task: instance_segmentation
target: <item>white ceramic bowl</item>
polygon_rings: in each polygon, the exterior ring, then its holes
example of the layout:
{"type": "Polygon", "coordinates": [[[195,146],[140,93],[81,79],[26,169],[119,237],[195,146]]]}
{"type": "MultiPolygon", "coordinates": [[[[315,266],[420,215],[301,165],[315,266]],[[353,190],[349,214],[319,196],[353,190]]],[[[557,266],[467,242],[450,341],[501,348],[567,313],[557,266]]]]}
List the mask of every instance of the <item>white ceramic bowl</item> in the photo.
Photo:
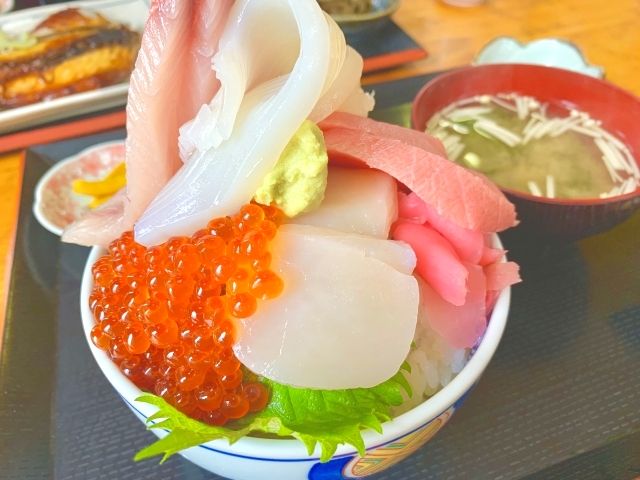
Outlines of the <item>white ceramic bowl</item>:
{"type": "MultiPolygon", "coordinates": [[[[383,434],[368,430],[363,432],[367,453],[365,458],[360,458],[352,447],[341,445],[330,462],[320,463],[318,449],[310,456],[299,441],[292,439],[270,439],[246,437],[231,445],[223,440],[212,441],[183,451],[181,455],[197,465],[211,472],[236,480],[274,479],[285,480],[358,478],[380,472],[410,455],[435,435],[462,403],[477,382],[495,352],[505,328],[510,300],[510,287],[501,292],[490,318],[487,330],[469,361],[459,374],[443,389],[415,408],[383,424],[383,434]]],[[[81,295],[81,315],[86,338],[94,357],[103,373],[135,415],[143,422],[156,411],[155,407],[134,401],[143,392],[126,378],[105,353],[94,346],[90,339],[90,331],[94,324],[94,319],[89,307],[88,298],[92,288],[91,266],[106,251],[95,246],[88,257],[82,280],[81,295]]],[[[154,433],[160,437],[165,436],[165,432],[154,429],[154,433]]]]}
{"type": "Polygon", "coordinates": [[[522,43],[511,37],[497,37],[483,47],[472,63],[478,65],[501,63],[515,64],[513,63],[535,64],[565,69],[602,79],[605,71],[602,67],[590,65],[579,48],[574,44],[565,40],[553,38],[540,39],[526,43],[522,43]]]}

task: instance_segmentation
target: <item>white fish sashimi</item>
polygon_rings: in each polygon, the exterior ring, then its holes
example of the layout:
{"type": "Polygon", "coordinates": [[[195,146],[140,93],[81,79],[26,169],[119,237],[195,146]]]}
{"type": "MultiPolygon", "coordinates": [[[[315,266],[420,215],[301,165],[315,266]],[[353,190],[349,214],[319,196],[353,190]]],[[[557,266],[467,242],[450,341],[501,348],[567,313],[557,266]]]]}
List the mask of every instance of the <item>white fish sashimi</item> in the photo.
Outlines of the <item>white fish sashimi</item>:
{"type": "Polygon", "coordinates": [[[130,83],[127,107],[127,131],[126,148],[127,170],[127,197],[131,203],[126,212],[133,223],[180,167],[177,139],[179,126],[193,116],[201,104],[208,99],[217,85],[212,70],[203,71],[202,67],[215,51],[215,42],[222,32],[219,27],[226,22],[230,1],[199,1],[192,2],[176,2],[162,1],[153,4],[165,15],[159,15],[156,21],[149,20],[142,41],[142,45],[130,83]],[[183,14],[186,18],[178,24],[167,22],[186,9],[180,4],[192,4],[191,8],[183,14]],[[218,30],[209,31],[208,24],[214,22],[218,25],[218,30]],[[195,84],[191,78],[197,75],[201,76],[195,84]]]}
{"type": "MultiPolygon", "coordinates": [[[[262,91],[260,84],[282,85],[274,94],[271,87],[264,96],[252,96],[252,109],[243,108],[245,97],[236,116],[242,120],[234,122],[231,136],[218,147],[203,151],[197,151],[159,194],[135,226],[136,240],[145,245],[160,244],[171,236],[190,234],[215,217],[233,213],[250,200],[266,175],[274,166],[283,150],[302,122],[310,114],[322,93],[328,71],[332,45],[326,18],[316,2],[243,0],[237,2],[232,11],[223,38],[230,38],[233,30],[238,29],[240,37],[233,37],[238,50],[230,68],[240,76],[240,90],[254,86],[253,91],[262,91]],[[281,65],[273,69],[261,68],[275,58],[293,58],[292,52],[280,51],[284,44],[297,56],[286,75],[278,75],[282,69],[281,65]],[[261,24],[278,32],[278,50],[270,53],[261,24]],[[243,71],[252,72],[255,68],[265,72],[265,78],[243,75],[243,71]],[[245,22],[254,28],[243,28],[245,22]]],[[[228,109],[235,111],[237,94],[233,93],[228,109]]],[[[218,78],[224,78],[224,73],[218,70],[218,78]]]]}
{"type": "Polygon", "coordinates": [[[353,169],[334,167],[330,167],[328,175],[325,197],[319,207],[312,211],[298,216],[292,219],[292,223],[320,226],[349,233],[356,233],[384,239],[388,238],[391,225],[398,217],[397,188],[397,182],[390,176],[381,171],[369,169],[353,169]]]}
{"type": "Polygon", "coordinates": [[[332,241],[336,242],[347,248],[354,250],[354,255],[358,255],[368,257],[375,258],[389,265],[401,273],[409,275],[415,270],[416,262],[416,256],[414,252],[407,243],[394,240],[385,240],[381,243],[381,239],[365,235],[350,233],[345,233],[341,231],[310,225],[305,225],[292,223],[286,225],[286,233],[290,236],[301,236],[330,237],[332,241]]]}
{"type": "MultiPolygon", "coordinates": [[[[180,102],[192,100],[192,105],[188,106],[188,112],[196,112],[201,108],[202,104],[212,98],[220,87],[220,82],[213,68],[213,58],[219,48],[215,39],[219,39],[223,31],[234,0],[205,0],[205,5],[198,15],[194,16],[194,33],[197,38],[203,38],[208,40],[197,42],[194,46],[191,53],[193,67],[190,71],[188,82],[191,92],[197,92],[189,98],[180,98],[180,102]]],[[[192,118],[188,117],[183,122],[192,118]]]]}
{"type": "MultiPolygon", "coordinates": [[[[385,249],[399,247],[388,240],[368,239],[377,244],[366,256],[364,249],[349,244],[348,235],[318,235],[314,227],[283,225],[273,243],[273,268],[285,281],[285,291],[275,299],[261,302],[255,315],[242,321],[234,351],[239,360],[249,369],[277,382],[307,388],[334,389],[369,387],[382,383],[396,373],[408,354],[416,327],[419,302],[418,284],[414,276],[402,273],[385,261],[385,249]]],[[[414,254],[408,246],[402,245],[409,256],[414,254]]]]}
{"type": "Polygon", "coordinates": [[[127,180],[126,195],[119,196],[117,201],[109,202],[109,206],[95,210],[67,228],[62,237],[63,241],[89,245],[106,245],[124,231],[131,229],[134,223],[162,188],[180,167],[177,143],[179,126],[194,115],[201,104],[209,100],[218,87],[210,62],[216,50],[221,28],[226,22],[232,0],[199,0],[187,2],[161,0],[153,2],[142,38],[141,46],[130,81],[127,108],[127,133],[126,148],[127,180]]]}

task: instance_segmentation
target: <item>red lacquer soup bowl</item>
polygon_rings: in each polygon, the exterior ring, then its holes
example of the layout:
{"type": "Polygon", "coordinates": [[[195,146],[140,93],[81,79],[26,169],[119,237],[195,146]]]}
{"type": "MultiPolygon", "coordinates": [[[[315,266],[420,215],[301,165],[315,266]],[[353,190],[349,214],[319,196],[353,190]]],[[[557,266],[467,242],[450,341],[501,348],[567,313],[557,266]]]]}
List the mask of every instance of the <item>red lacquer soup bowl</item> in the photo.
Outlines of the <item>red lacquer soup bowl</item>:
{"type": "MultiPolygon", "coordinates": [[[[639,165],[640,155],[640,99],[628,92],[608,82],[566,70],[535,65],[513,64],[501,64],[466,67],[444,74],[426,84],[414,99],[412,110],[412,127],[423,132],[429,120],[434,114],[456,101],[481,94],[516,93],[533,97],[543,102],[588,113],[591,117],[602,122],[602,127],[621,141],[627,146],[639,165]]],[[[549,238],[565,240],[575,240],[610,229],[631,216],[640,206],[640,187],[629,193],[608,198],[566,199],[539,197],[524,192],[501,188],[516,206],[521,224],[520,229],[528,233],[549,238]]]]}

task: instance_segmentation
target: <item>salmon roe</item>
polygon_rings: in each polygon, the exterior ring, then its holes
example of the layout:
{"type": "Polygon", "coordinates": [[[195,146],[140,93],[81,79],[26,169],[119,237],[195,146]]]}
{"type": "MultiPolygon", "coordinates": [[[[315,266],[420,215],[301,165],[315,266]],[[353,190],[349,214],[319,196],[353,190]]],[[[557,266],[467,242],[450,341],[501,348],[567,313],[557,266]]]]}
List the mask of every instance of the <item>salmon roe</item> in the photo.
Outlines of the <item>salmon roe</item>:
{"type": "Polygon", "coordinates": [[[252,204],[244,205],[236,216],[213,219],[190,237],[174,237],[161,245],[146,248],[135,242],[132,231],[125,233],[109,245],[108,254],[97,260],[92,269],[94,285],[88,300],[96,322],[91,332],[91,339],[94,345],[107,353],[125,375],[142,389],[157,394],[184,413],[207,423],[218,426],[265,408],[269,398],[267,387],[252,374],[242,369],[232,350],[236,319],[251,316],[257,309],[260,301],[277,297],[285,287],[282,281],[270,268],[271,258],[269,246],[284,218],[280,210],[272,206],[252,204]]]}

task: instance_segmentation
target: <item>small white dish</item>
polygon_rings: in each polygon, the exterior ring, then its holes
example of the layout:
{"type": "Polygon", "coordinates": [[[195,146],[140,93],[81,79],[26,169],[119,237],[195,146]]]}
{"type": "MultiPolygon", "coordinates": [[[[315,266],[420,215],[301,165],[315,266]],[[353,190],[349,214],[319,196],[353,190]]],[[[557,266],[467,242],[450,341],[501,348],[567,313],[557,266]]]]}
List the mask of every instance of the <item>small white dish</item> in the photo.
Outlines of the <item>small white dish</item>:
{"type": "Polygon", "coordinates": [[[535,40],[528,43],[522,43],[511,37],[498,37],[483,47],[471,64],[475,65],[509,63],[535,64],[566,69],[579,73],[601,79],[604,77],[604,71],[602,67],[589,64],[579,48],[574,44],[566,40],[551,38],[535,40]]]}
{"type": "Polygon", "coordinates": [[[89,205],[91,198],[84,195],[78,195],[72,191],[72,181],[79,178],[90,179],[97,179],[103,177],[124,160],[125,153],[124,142],[120,140],[98,144],[83,150],[77,154],[63,160],[51,167],[39,181],[35,189],[33,208],[34,215],[40,224],[51,233],[60,236],[66,226],[78,219],[90,210],[89,205]]]}
{"type": "MultiPolygon", "coordinates": [[[[127,99],[128,81],[119,84],[14,108],[0,111],[0,134],[15,131],[26,127],[30,127],[47,122],[124,105],[127,99]]],[[[49,5],[12,12],[0,16],[0,29],[10,34],[17,34],[31,30],[40,22],[55,12],[69,8],[78,8],[98,12],[111,20],[125,24],[133,30],[142,31],[148,15],[149,0],[83,0],[49,5]]]]}

